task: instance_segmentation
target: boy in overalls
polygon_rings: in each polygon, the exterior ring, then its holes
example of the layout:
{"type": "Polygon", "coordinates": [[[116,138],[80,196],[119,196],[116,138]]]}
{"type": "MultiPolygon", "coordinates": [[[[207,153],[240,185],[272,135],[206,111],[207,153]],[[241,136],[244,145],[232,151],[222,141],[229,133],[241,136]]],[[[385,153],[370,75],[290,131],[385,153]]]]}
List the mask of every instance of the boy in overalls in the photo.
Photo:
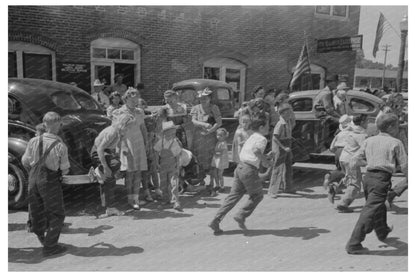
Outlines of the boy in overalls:
{"type": "Polygon", "coordinates": [[[158,166],[160,174],[160,185],[162,192],[163,201],[168,204],[174,203],[174,209],[182,212],[182,209],[179,200],[178,184],[179,172],[179,158],[182,147],[176,136],[176,130],[177,126],[174,125],[172,121],[167,121],[162,123],[162,128],[163,134],[161,139],[155,144],[154,148],[159,157],[159,164],[158,166]]]}
{"type": "Polygon", "coordinates": [[[62,188],[60,181],[61,176],[67,174],[70,166],[68,158],[67,147],[57,135],[61,126],[61,118],[56,112],[47,112],[43,119],[46,129],[46,133],[31,139],[22,158],[22,164],[29,170],[29,195],[28,199],[29,203],[29,215],[31,222],[33,231],[37,236],[43,247],[43,255],[45,257],[65,252],[66,248],[57,244],[65,218],[62,188]]]}

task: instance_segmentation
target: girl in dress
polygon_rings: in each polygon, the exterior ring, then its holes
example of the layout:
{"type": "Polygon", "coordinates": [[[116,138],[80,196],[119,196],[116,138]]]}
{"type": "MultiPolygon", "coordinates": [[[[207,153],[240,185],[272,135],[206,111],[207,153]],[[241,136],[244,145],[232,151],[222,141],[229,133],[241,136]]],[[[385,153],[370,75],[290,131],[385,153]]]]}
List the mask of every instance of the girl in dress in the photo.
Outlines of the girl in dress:
{"type": "Polygon", "coordinates": [[[228,159],[228,148],[226,140],[229,134],[227,130],[223,128],[219,128],[216,132],[216,136],[218,141],[215,147],[215,151],[212,160],[211,165],[215,183],[214,191],[222,191],[224,187],[224,180],[223,175],[224,169],[228,168],[229,164],[228,159]]]}

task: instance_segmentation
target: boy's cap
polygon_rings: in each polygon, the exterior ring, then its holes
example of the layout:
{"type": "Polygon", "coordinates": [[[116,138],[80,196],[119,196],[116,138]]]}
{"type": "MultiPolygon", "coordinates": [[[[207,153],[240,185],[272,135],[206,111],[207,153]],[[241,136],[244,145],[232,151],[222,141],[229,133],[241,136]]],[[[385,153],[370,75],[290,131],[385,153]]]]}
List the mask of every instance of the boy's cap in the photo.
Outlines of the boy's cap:
{"type": "Polygon", "coordinates": [[[162,122],[162,130],[165,131],[172,129],[176,129],[179,127],[172,122],[174,121],[165,121],[167,122],[162,122]]]}

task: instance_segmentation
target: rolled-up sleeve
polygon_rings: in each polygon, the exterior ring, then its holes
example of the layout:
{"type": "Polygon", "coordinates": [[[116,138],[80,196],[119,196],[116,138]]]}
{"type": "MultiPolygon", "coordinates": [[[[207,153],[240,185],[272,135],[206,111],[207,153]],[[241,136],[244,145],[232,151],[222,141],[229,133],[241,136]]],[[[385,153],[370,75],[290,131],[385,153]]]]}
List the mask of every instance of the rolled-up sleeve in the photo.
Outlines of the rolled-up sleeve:
{"type": "Polygon", "coordinates": [[[28,143],[28,144],[25,151],[24,155],[23,155],[21,160],[24,167],[28,168],[30,167],[33,160],[34,160],[33,153],[33,147],[34,141],[32,138],[28,143]]]}

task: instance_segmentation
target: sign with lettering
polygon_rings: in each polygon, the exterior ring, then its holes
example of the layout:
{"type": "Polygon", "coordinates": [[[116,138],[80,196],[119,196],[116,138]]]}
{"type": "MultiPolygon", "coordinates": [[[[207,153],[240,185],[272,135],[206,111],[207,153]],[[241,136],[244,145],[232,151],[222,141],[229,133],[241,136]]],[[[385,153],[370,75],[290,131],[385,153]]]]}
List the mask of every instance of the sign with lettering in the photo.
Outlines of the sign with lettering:
{"type": "Polygon", "coordinates": [[[317,53],[335,52],[342,51],[352,51],[360,49],[362,49],[362,45],[363,35],[356,35],[358,36],[346,37],[335,38],[323,39],[317,40],[317,53]]]}
{"type": "Polygon", "coordinates": [[[89,64],[83,63],[61,63],[60,66],[60,71],[63,72],[76,74],[89,72],[87,66],[89,66],[89,64]]]}

